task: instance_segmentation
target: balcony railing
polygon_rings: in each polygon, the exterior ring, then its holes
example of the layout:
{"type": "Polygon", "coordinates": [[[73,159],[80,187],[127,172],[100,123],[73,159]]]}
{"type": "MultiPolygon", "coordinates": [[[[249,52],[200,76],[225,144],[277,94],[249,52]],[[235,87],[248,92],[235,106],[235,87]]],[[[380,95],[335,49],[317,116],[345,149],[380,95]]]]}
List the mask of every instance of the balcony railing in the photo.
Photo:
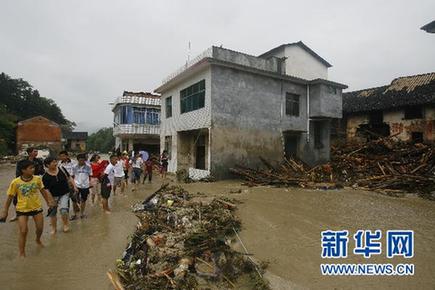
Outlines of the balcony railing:
{"type": "Polygon", "coordinates": [[[165,78],[162,82],[162,84],[164,84],[168,82],[180,74],[188,68],[194,65],[202,60],[213,56],[213,47],[210,47],[199,55],[189,61],[187,61],[185,65],[184,65],[174,72],[165,78]]]}
{"type": "Polygon", "coordinates": [[[113,134],[114,136],[123,135],[140,135],[145,134],[160,135],[160,127],[159,125],[139,124],[120,124],[115,126],[113,130],[113,134]]]}

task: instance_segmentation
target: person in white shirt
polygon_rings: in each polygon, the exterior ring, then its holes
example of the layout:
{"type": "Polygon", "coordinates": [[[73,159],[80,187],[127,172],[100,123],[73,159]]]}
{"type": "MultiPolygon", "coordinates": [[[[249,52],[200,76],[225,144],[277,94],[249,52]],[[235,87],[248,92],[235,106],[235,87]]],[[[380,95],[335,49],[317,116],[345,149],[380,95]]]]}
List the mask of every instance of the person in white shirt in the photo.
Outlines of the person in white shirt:
{"type": "MultiPolygon", "coordinates": [[[[70,159],[69,155],[67,151],[61,151],[59,154],[60,164],[59,162],[59,167],[62,167],[71,177],[73,174],[73,169],[76,164],[76,162],[71,159],[70,159]]],[[[71,188],[70,189],[70,197],[73,207],[74,214],[70,217],[70,220],[74,220],[76,219],[79,212],[80,212],[80,208],[78,204],[78,201],[76,192],[71,188]]]]}
{"type": "Polygon", "coordinates": [[[92,175],[92,168],[86,162],[86,154],[80,154],[77,156],[78,164],[73,167],[72,174],[75,183],[78,190],[77,200],[80,205],[80,218],[85,218],[85,210],[87,198],[89,194],[90,183],[90,179],[92,175]]]}
{"type": "Polygon", "coordinates": [[[140,183],[140,178],[142,174],[144,161],[143,160],[141,157],[140,153],[139,152],[134,154],[136,155],[130,161],[130,163],[132,167],[132,181],[134,185],[132,191],[135,191],[137,188],[137,184],[140,183]]]}
{"type": "Polygon", "coordinates": [[[104,171],[104,173],[101,178],[101,192],[103,209],[106,213],[110,215],[111,211],[109,207],[108,199],[110,198],[111,191],[114,184],[115,172],[115,167],[118,161],[118,157],[115,155],[111,155],[110,158],[110,162],[107,166],[104,171]]]}
{"type": "Polygon", "coordinates": [[[125,177],[123,161],[118,157],[117,156],[117,161],[115,165],[114,166],[114,177],[113,190],[113,194],[116,195],[116,190],[119,186],[121,189],[121,195],[124,195],[125,187],[125,177]]]}

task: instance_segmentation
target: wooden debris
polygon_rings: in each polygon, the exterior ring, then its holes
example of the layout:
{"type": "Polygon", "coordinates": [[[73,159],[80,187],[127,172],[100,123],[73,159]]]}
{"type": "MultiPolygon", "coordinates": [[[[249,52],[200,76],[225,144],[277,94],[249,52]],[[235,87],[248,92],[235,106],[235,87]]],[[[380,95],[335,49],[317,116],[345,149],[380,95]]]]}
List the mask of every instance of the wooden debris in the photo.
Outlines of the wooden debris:
{"type": "Polygon", "coordinates": [[[306,188],[324,188],[321,183],[327,182],[339,186],[365,187],[372,190],[398,190],[409,192],[428,194],[435,189],[435,146],[426,144],[416,144],[400,141],[394,136],[379,138],[363,144],[353,143],[342,144],[331,147],[331,161],[327,164],[311,167],[298,160],[292,158],[284,160],[279,166],[274,167],[262,159],[262,163],[266,165],[266,169],[255,169],[239,166],[229,169],[235,174],[244,178],[248,186],[263,185],[286,186],[298,186],[306,188]]]}

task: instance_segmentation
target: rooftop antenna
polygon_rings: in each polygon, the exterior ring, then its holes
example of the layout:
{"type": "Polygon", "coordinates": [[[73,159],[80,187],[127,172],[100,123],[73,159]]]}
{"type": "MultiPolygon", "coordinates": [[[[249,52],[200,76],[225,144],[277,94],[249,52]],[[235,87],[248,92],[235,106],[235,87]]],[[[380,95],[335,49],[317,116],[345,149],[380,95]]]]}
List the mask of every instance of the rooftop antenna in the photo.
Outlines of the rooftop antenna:
{"type": "Polygon", "coordinates": [[[191,61],[190,60],[191,50],[191,43],[189,40],[188,45],[188,49],[187,62],[191,61]]]}

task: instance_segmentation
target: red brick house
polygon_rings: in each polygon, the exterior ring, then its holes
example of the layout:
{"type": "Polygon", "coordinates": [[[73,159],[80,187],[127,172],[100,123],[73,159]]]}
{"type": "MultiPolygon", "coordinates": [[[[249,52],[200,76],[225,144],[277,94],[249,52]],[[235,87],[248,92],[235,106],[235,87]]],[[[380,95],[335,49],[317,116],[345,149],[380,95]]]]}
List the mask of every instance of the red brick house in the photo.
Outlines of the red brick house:
{"type": "Polygon", "coordinates": [[[61,128],[58,124],[44,117],[40,116],[37,116],[32,118],[22,121],[17,124],[16,135],[16,148],[18,153],[24,150],[29,147],[46,148],[52,150],[50,151],[58,152],[62,149],[61,136],[62,138],[61,128]]]}

